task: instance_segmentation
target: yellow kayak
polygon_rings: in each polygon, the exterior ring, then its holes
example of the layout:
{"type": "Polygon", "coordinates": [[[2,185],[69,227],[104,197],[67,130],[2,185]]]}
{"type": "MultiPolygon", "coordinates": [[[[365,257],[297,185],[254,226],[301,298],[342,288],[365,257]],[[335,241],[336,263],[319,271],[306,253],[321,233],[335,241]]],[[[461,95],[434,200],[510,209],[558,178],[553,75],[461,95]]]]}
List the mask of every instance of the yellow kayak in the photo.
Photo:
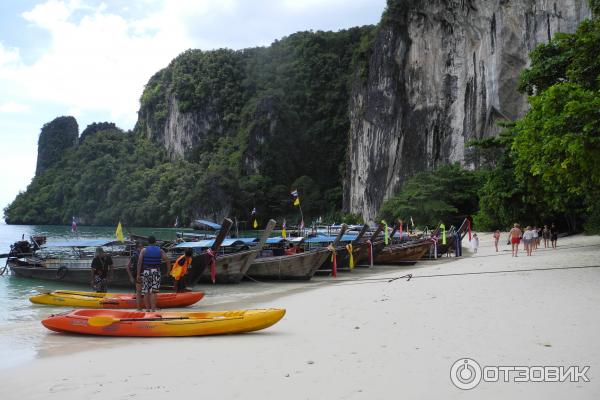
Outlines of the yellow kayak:
{"type": "MultiPolygon", "coordinates": [[[[38,304],[74,307],[115,309],[130,308],[136,308],[136,301],[135,294],[129,293],[102,293],[79,291],[59,290],[30,297],[31,302],[38,304]]],[[[185,307],[194,304],[203,298],[204,292],[191,292],[173,293],[159,293],[157,296],[157,304],[158,308],[164,308],[185,307]]]]}
{"type": "Polygon", "coordinates": [[[114,310],[76,310],[51,316],[43,320],[42,324],[47,328],[54,331],[93,335],[116,336],[196,336],[241,333],[255,331],[267,328],[281,320],[285,314],[285,309],[258,309],[254,310],[239,310],[216,312],[137,312],[114,310]]]}

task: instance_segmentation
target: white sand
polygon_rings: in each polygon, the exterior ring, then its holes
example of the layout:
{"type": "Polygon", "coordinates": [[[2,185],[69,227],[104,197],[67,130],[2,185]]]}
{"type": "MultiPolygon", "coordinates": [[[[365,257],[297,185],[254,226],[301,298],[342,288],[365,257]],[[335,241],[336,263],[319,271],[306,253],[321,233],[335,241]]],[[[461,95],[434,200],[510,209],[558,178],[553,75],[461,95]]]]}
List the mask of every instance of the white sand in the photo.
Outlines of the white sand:
{"type": "MultiPolygon", "coordinates": [[[[589,266],[600,266],[600,237],[577,236],[559,240],[559,250],[540,250],[531,257],[512,258],[509,251],[493,252],[490,235],[481,235],[479,254],[464,258],[420,263],[411,267],[388,269],[378,275],[359,273],[339,274],[338,283],[256,304],[247,299],[245,307],[274,306],[287,308],[287,315],[279,324],[265,331],[246,335],[197,338],[131,339],[97,338],[90,347],[41,355],[32,361],[2,373],[0,377],[0,399],[173,399],[180,396],[197,399],[312,399],[517,398],[600,399],[600,268],[585,268],[419,278],[386,281],[373,279],[379,277],[397,277],[410,272],[416,276],[494,271],[589,266]],[[472,391],[460,391],[450,382],[450,369],[454,360],[470,356],[482,365],[589,365],[589,383],[482,383],[472,391]]],[[[48,341],[75,342],[77,337],[48,332],[48,341]]]]}

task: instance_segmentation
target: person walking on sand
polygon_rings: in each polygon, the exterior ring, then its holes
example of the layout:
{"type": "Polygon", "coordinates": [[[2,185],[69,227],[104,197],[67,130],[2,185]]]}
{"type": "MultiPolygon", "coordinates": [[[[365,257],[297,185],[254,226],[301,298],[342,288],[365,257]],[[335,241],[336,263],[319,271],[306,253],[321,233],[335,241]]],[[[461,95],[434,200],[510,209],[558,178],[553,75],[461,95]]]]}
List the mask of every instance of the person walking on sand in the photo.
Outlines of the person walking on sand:
{"type": "Polygon", "coordinates": [[[476,253],[478,252],[479,243],[479,239],[476,233],[474,233],[471,241],[471,245],[475,254],[476,253]]]}
{"type": "Polygon", "coordinates": [[[534,239],[533,232],[534,232],[531,228],[531,226],[527,226],[525,231],[523,234],[523,242],[525,247],[526,253],[527,256],[531,256],[534,245],[533,243],[534,239]]]}
{"type": "Polygon", "coordinates": [[[509,237],[512,247],[512,256],[514,257],[518,257],[518,252],[520,240],[521,240],[522,232],[518,223],[515,223],[513,227],[509,232],[509,237]]]}
{"type": "Polygon", "coordinates": [[[91,285],[94,290],[99,293],[107,293],[107,283],[114,273],[113,266],[113,261],[110,255],[104,253],[103,247],[97,247],[95,251],[95,256],[92,261],[91,266],[91,285]]]}
{"type": "Polygon", "coordinates": [[[498,230],[496,230],[493,235],[495,248],[497,253],[499,251],[498,249],[498,245],[500,238],[500,231],[498,230]]]}
{"type": "Polygon", "coordinates": [[[551,242],[552,248],[556,249],[557,247],[558,230],[555,225],[556,224],[552,223],[550,228],[550,232],[551,242]]]}
{"type": "Polygon", "coordinates": [[[532,230],[532,235],[533,237],[531,245],[533,250],[537,250],[538,244],[538,236],[539,238],[537,226],[534,226],[532,230]]]}
{"type": "Polygon", "coordinates": [[[140,254],[143,248],[142,243],[136,241],[135,249],[132,254],[126,269],[128,275],[131,283],[135,286],[136,294],[136,306],[138,311],[142,311],[142,304],[141,283],[138,283],[135,277],[136,276],[137,266],[140,254]]]}
{"type": "Polygon", "coordinates": [[[548,225],[544,225],[544,227],[542,231],[542,235],[544,242],[544,247],[547,248],[548,246],[548,241],[549,241],[551,237],[551,233],[549,228],[548,225]]]}
{"type": "Polygon", "coordinates": [[[144,303],[147,311],[153,312],[157,310],[156,304],[157,302],[157,294],[160,288],[161,276],[160,268],[161,261],[166,263],[166,273],[170,274],[170,263],[164,251],[156,245],[156,238],[149,235],[148,240],[149,245],[144,248],[141,252],[138,260],[137,271],[137,276],[136,281],[142,284],[141,292],[144,297],[144,303]]]}

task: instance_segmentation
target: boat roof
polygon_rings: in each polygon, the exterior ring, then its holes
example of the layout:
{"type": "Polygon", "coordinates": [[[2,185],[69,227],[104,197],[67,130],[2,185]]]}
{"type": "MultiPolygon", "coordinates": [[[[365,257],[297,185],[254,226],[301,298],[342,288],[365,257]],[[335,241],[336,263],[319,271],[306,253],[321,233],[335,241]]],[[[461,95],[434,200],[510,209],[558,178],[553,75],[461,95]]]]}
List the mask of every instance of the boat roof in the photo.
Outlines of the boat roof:
{"type": "MultiPolygon", "coordinates": [[[[215,241],[214,239],[210,239],[206,240],[202,240],[193,242],[182,242],[175,246],[177,248],[207,248],[212,247],[215,241]]],[[[222,241],[221,247],[227,247],[243,245],[248,243],[242,240],[229,238],[222,241]]]]}
{"type": "Polygon", "coordinates": [[[197,225],[201,226],[203,225],[211,229],[217,230],[221,229],[221,225],[211,221],[202,219],[198,219],[194,221],[197,225]]]}
{"type": "Polygon", "coordinates": [[[128,245],[134,243],[127,241],[123,242],[114,240],[98,239],[89,239],[85,240],[70,240],[54,242],[48,242],[41,246],[42,248],[61,247],[76,247],[80,248],[89,247],[99,247],[121,245],[128,245]]]}

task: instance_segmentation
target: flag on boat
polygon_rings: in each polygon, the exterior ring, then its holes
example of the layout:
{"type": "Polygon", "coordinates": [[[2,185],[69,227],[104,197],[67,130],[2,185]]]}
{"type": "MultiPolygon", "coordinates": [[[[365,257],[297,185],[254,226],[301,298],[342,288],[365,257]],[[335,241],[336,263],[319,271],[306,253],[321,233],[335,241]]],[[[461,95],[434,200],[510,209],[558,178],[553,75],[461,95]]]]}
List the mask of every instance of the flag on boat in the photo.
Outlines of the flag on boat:
{"type": "Polygon", "coordinates": [[[258,223],[256,217],[256,208],[254,207],[252,211],[251,216],[253,221],[252,225],[254,229],[257,229],[258,227],[258,223]]]}
{"type": "Polygon", "coordinates": [[[410,218],[411,222],[411,226],[414,228],[415,225],[413,220],[412,215],[410,218]]]}
{"type": "Polygon", "coordinates": [[[287,237],[286,224],[286,220],[284,218],[282,225],[282,236],[285,240],[287,237]]]}
{"type": "Polygon", "coordinates": [[[119,221],[118,225],[115,232],[117,240],[122,241],[124,241],[124,239],[121,222],[119,221]]]}
{"type": "Polygon", "coordinates": [[[72,233],[76,233],[77,231],[77,226],[76,221],[74,215],[72,218],[72,223],[71,227],[72,233]]]}
{"type": "Polygon", "coordinates": [[[294,198],[293,206],[299,206],[300,204],[300,202],[298,192],[299,191],[295,190],[291,192],[291,194],[294,198]]]}
{"type": "Polygon", "coordinates": [[[179,227],[178,215],[174,224],[175,229],[176,228],[179,227]]]}
{"type": "Polygon", "coordinates": [[[303,230],[304,228],[304,223],[303,219],[302,219],[299,226],[299,230],[303,230]]]}

